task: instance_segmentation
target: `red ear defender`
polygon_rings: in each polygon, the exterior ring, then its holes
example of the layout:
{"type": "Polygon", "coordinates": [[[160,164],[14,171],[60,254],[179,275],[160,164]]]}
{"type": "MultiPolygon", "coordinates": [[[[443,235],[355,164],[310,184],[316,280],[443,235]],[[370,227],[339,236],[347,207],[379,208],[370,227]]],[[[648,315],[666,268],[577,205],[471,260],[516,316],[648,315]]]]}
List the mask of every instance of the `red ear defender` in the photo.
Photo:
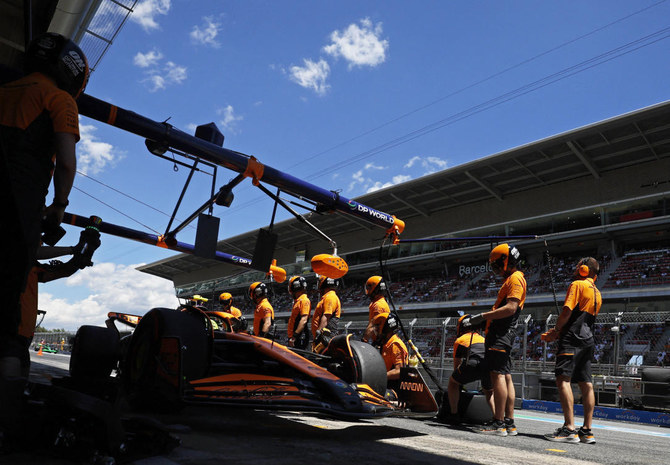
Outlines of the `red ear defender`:
{"type": "Polygon", "coordinates": [[[584,264],[582,264],[578,266],[577,272],[579,276],[584,277],[588,277],[590,271],[588,266],[584,264]]]}

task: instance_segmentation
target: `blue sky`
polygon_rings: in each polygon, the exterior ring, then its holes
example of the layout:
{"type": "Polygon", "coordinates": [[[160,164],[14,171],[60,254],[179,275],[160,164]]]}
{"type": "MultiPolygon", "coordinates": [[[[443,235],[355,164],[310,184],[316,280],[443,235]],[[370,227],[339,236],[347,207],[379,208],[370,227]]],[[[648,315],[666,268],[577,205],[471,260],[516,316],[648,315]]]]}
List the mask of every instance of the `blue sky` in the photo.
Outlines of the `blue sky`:
{"type": "MultiPolygon", "coordinates": [[[[328,189],[338,189],[352,197],[667,100],[670,41],[670,1],[481,1],[459,2],[421,1],[218,1],[141,0],[91,78],[86,93],[160,122],[166,120],[186,133],[203,123],[215,122],[226,138],[224,146],[256,157],[264,163],[328,189]]],[[[189,170],[174,170],[172,163],[150,156],[141,138],[87,118],[81,118],[82,140],[78,145],[79,169],[68,212],[100,216],[106,221],[141,230],[164,232],[168,219],[162,212],[171,214],[189,170]],[[101,183],[127,194],[121,195],[101,183]]],[[[173,252],[105,236],[94,258],[96,265],[70,278],[42,286],[40,307],[49,312],[44,326],[73,329],[82,324],[101,324],[108,310],[144,313],[153,306],[177,304],[170,282],[134,271],[135,266],[171,256],[173,252]]],[[[236,190],[232,208],[216,207],[214,214],[221,218],[220,240],[269,224],[273,203],[247,181],[236,190]]],[[[183,219],[210,196],[211,176],[196,173],[177,217],[183,219]]],[[[220,168],[217,178],[217,188],[237,174],[220,168]]],[[[75,243],[79,232],[72,227],[61,244],[75,243]]],[[[181,241],[193,241],[193,227],[179,235],[181,241]]]]}

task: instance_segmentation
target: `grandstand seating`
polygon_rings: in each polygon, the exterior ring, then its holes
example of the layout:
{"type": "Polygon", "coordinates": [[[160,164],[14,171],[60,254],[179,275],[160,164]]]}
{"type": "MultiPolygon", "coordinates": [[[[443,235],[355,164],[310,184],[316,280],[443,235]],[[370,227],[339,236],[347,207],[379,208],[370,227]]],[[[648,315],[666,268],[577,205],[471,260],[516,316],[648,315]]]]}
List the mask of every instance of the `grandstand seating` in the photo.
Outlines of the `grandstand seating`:
{"type": "Polygon", "coordinates": [[[649,286],[666,285],[670,284],[670,250],[663,248],[663,249],[629,252],[624,255],[620,265],[610,276],[604,288],[624,288],[638,286],[649,286]]]}

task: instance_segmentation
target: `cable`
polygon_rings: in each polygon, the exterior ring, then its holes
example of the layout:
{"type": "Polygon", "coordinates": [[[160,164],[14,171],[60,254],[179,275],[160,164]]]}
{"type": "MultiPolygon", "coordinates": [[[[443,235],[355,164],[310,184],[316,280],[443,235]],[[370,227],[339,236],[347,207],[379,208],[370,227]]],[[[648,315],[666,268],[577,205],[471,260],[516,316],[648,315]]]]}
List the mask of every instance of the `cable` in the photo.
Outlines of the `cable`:
{"type": "MultiPolygon", "coordinates": [[[[136,198],[124,192],[119,190],[96,179],[78,170],[77,169],[77,174],[93,181],[117,193],[122,195],[143,205],[151,209],[168,217],[172,216],[171,215],[159,209],[136,198]]],[[[188,226],[194,229],[196,228],[191,225],[188,226]]]]}
{"type": "MultiPolygon", "coordinates": [[[[383,152],[404,144],[442,128],[487,110],[494,108],[507,102],[557,82],[645,47],[670,37],[670,26],[608,51],[530,83],[491,99],[454,114],[372,148],[331,165],[309,175],[310,178],[319,178],[327,174],[332,173],[335,168],[340,169],[383,152]]],[[[242,208],[257,202],[260,198],[256,198],[235,207],[235,212],[241,211],[242,208]]]]}
{"type": "Polygon", "coordinates": [[[457,113],[396,138],[373,148],[355,155],[312,174],[310,178],[318,178],[333,172],[334,167],[340,169],[377,154],[406,143],[486,110],[490,109],[544,87],[582,72],[670,37],[670,26],[608,51],[535,81],[457,113]]]}
{"type": "Polygon", "coordinates": [[[461,88],[435,100],[396,117],[382,124],[348,139],[331,147],[301,160],[300,162],[290,166],[292,168],[329,152],[372,133],[389,125],[423,110],[472,88],[489,81],[508,72],[538,59],[573,43],[583,39],[634,16],[657,6],[667,0],[662,0],[656,3],[613,21],[587,33],[579,36],[531,57],[492,74],[487,77],[461,88]]]}
{"type": "MultiPolygon", "coordinates": [[[[128,194],[92,177],[78,170],[77,174],[82,176],[126,197],[139,203],[151,209],[168,217],[168,219],[171,215],[144,202],[128,194]]],[[[223,244],[235,249],[245,254],[249,253],[248,252],[226,241],[221,241],[223,244]]],[[[104,205],[108,206],[107,204],[89,194],[81,189],[82,188],[74,187],[79,191],[98,201],[104,205]]],[[[197,228],[190,223],[187,227],[193,229],[197,228]]],[[[149,228],[150,229],[158,234],[162,234],[153,229],[149,228]]],[[[140,224],[138,220],[132,220],[140,224]]]]}
{"type": "Polygon", "coordinates": [[[85,195],[86,195],[97,201],[118,213],[126,217],[144,227],[154,232],[158,235],[160,235],[160,232],[144,224],[125,213],[112,206],[90,194],[75,186],[73,188],[85,195]]]}

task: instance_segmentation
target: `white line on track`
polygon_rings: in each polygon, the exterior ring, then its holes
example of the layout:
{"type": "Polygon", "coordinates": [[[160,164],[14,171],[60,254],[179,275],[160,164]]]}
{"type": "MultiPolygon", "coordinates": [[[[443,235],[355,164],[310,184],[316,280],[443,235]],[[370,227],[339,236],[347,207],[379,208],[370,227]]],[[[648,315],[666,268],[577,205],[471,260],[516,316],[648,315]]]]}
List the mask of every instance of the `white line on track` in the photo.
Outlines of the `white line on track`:
{"type": "MultiPolygon", "coordinates": [[[[626,427],[599,424],[594,422],[592,425],[592,429],[600,429],[620,432],[637,434],[649,436],[670,438],[670,433],[648,430],[638,429],[626,427]]],[[[547,418],[530,416],[528,415],[515,413],[515,417],[528,420],[561,424],[565,422],[561,419],[547,418]]],[[[648,426],[652,427],[655,425],[650,425],[648,426]]]]}

